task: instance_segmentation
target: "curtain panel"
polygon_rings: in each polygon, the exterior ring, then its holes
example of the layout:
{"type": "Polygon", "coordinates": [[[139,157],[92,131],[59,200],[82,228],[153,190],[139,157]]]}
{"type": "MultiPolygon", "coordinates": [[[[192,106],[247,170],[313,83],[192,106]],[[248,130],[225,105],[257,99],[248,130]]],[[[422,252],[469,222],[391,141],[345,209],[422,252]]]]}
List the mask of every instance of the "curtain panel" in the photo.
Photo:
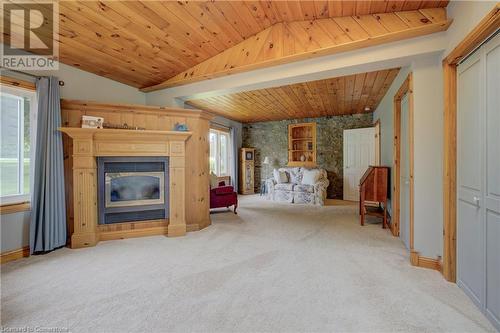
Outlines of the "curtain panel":
{"type": "Polygon", "coordinates": [[[38,101],[36,142],[34,166],[34,180],[31,203],[30,244],[30,253],[37,253],[46,252],[65,245],[67,240],[64,177],[62,133],[57,130],[61,125],[61,118],[59,84],[58,77],[43,77],[36,80],[37,99],[38,101]]]}

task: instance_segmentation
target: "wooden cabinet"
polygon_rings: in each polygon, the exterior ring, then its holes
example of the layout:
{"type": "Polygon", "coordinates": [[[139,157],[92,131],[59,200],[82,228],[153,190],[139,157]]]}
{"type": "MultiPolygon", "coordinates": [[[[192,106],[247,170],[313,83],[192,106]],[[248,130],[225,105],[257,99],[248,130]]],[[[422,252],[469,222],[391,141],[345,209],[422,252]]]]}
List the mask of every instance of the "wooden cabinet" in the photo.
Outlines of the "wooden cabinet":
{"type": "Polygon", "coordinates": [[[387,224],[387,202],[390,190],[389,185],[389,167],[381,166],[370,166],[366,171],[360,181],[360,199],[359,203],[360,215],[360,224],[364,226],[365,215],[372,215],[380,217],[383,219],[383,228],[386,228],[387,224]],[[368,202],[372,203],[375,202],[379,205],[375,207],[371,204],[366,203],[368,202]]]}
{"type": "Polygon", "coordinates": [[[255,148],[240,148],[240,167],[239,188],[240,194],[254,194],[254,174],[255,152],[255,148]]]}
{"type": "Polygon", "coordinates": [[[298,124],[290,124],[288,127],[288,166],[316,167],[316,123],[302,123],[298,124]]]}

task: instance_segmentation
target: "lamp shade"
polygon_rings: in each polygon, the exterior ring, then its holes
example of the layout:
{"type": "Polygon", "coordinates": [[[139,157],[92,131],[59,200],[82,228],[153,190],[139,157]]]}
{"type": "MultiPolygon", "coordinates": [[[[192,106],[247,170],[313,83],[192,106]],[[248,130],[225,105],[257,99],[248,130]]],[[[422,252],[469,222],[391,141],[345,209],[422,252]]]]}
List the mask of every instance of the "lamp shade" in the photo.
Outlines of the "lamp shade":
{"type": "Polygon", "coordinates": [[[267,164],[266,165],[270,164],[270,160],[268,156],[267,155],[264,159],[263,164],[267,164]]]}

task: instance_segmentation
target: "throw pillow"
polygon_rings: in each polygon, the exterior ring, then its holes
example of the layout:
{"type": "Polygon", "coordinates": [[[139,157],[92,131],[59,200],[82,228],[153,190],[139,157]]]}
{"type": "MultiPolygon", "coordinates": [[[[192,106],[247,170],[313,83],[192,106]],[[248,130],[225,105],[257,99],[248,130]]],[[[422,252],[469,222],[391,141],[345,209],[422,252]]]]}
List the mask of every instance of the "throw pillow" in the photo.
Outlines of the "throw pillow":
{"type": "Polygon", "coordinates": [[[211,172],[210,175],[210,188],[217,188],[218,186],[218,178],[215,173],[211,172]]]}
{"type": "Polygon", "coordinates": [[[290,182],[290,183],[299,184],[301,183],[301,179],[300,168],[291,168],[290,170],[289,168],[290,182]]]}
{"type": "Polygon", "coordinates": [[[312,185],[316,184],[320,177],[320,170],[316,169],[310,169],[312,170],[304,169],[303,168],[302,183],[304,185],[312,185]]]}
{"type": "Polygon", "coordinates": [[[274,180],[279,184],[284,183],[288,183],[288,177],[286,172],[275,169],[273,171],[274,180]]]}

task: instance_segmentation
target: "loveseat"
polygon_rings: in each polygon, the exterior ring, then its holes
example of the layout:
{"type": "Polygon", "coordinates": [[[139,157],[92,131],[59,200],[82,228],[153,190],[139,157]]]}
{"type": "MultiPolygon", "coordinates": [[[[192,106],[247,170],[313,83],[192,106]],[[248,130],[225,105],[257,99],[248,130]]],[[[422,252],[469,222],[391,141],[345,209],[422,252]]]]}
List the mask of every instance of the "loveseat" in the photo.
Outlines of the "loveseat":
{"type": "Polygon", "coordinates": [[[301,168],[297,167],[293,168],[289,167],[287,168],[274,169],[273,173],[273,177],[266,180],[267,199],[275,201],[294,203],[320,205],[324,205],[326,197],[326,191],[329,184],[326,171],[318,168],[314,169],[301,168]]]}

